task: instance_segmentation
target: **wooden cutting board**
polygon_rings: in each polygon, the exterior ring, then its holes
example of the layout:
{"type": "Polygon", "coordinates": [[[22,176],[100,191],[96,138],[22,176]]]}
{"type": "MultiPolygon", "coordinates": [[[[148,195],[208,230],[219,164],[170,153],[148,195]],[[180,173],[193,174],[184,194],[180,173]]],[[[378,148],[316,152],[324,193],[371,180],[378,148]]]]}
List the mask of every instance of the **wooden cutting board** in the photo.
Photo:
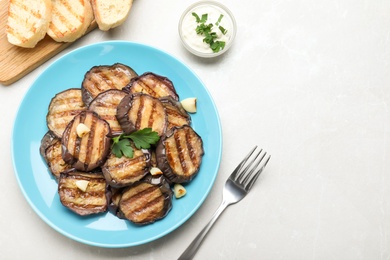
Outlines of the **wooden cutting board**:
{"type": "MultiPolygon", "coordinates": [[[[9,0],[0,0],[0,83],[4,85],[10,85],[24,76],[58,53],[70,45],[72,43],[58,43],[51,39],[48,35],[33,48],[25,48],[14,46],[7,41],[6,30],[8,4],[9,0]]],[[[91,31],[97,27],[95,20],[88,29],[87,33],[91,31]]]]}

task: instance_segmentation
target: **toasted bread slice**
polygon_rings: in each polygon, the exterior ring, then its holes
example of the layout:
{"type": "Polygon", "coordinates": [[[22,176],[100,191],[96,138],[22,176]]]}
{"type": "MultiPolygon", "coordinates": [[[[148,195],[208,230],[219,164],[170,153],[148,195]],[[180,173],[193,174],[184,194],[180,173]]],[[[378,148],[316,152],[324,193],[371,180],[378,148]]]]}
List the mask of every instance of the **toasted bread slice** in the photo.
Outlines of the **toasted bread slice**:
{"type": "Polygon", "coordinates": [[[86,31],[91,23],[93,19],[93,12],[92,7],[89,0],[53,0],[52,16],[52,20],[49,26],[47,33],[52,39],[58,42],[72,42],[84,35],[86,31]]]}
{"type": "Polygon", "coordinates": [[[122,24],[127,18],[131,9],[133,0],[92,0],[92,5],[96,22],[97,22],[99,29],[105,31],[118,26],[122,24]]]}
{"type": "Polygon", "coordinates": [[[46,34],[51,19],[52,5],[51,0],[10,0],[8,8],[8,13],[6,31],[8,41],[14,45],[27,48],[33,48],[46,34]]]}

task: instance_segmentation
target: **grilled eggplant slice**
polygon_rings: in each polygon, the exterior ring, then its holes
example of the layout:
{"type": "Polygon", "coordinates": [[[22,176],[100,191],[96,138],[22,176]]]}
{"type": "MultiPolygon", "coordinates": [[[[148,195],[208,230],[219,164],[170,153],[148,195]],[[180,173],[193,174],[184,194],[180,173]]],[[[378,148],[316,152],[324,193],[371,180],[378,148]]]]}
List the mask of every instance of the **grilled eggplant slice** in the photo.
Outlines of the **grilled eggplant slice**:
{"type": "Polygon", "coordinates": [[[90,103],[88,110],[92,111],[98,114],[101,118],[105,120],[109,123],[111,130],[111,134],[114,136],[119,135],[123,133],[123,131],[116,118],[116,113],[117,107],[122,99],[126,96],[126,92],[119,90],[115,89],[111,89],[101,93],[90,103]]]}
{"type": "Polygon", "coordinates": [[[83,111],[74,118],[68,125],[63,134],[62,141],[62,156],[65,162],[71,165],[78,170],[88,172],[102,165],[105,161],[110,149],[111,135],[109,124],[104,120],[103,120],[95,113],[91,111],[83,111]],[[81,124],[91,131],[85,133],[83,136],[79,136],[77,129],[80,124],[81,124]]]}
{"type": "Polygon", "coordinates": [[[124,132],[128,134],[133,132],[139,130],[146,128],[152,128],[152,130],[157,132],[160,136],[164,134],[166,130],[167,124],[167,115],[165,111],[164,107],[160,100],[151,96],[147,94],[139,93],[134,94],[130,94],[123,98],[117,108],[117,118],[120,125],[124,132]]]}
{"type": "Polygon", "coordinates": [[[186,125],[180,127],[175,127],[168,131],[166,135],[161,138],[156,148],[157,164],[169,181],[176,183],[183,183],[191,181],[195,176],[199,170],[204,152],[202,139],[190,126],[186,125]]]}
{"type": "Polygon", "coordinates": [[[166,216],[172,207],[172,201],[173,193],[169,185],[164,176],[154,177],[148,174],[145,178],[124,190],[120,199],[118,216],[129,220],[134,223],[143,225],[152,223],[166,216]]]}
{"type": "Polygon", "coordinates": [[[139,75],[133,69],[126,65],[120,63],[116,63],[112,65],[107,65],[95,66],[90,69],[85,75],[81,87],[83,100],[88,106],[92,100],[100,93],[110,89],[117,89],[121,90],[130,83],[131,79],[139,75]]]}
{"type": "Polygon", "coordinates": [[[52,145],[47,148],[45,152],[45,157],[47,160],[48,166],[50,170],[54,177],[58,180],[60,177],[61,172],[64,172],[69,170],[73,167],[72,166],[68,164],[63,160],[62,155],[62,150],[61,139],[56,138],[52,145]]]}
{"type": "Polygon", "coordinates": [[[74,171],[76,172],[65,172],[60,174],[58,189],[60,200],[63,205],[79,215],[88,215],[106,212],[108,208],[108,204],[110,200],[108,187],[105,179],[102,173],[89,173],[74,171]]]}
{"type": "Polygon", "coordinates": [[[112,152],[102,167],[103,173],[109,185],[116,188],[121,187],[128,186],[141,179],[149,172],[151,155],[149,150],[143,149],[137,149],[133,147],[134,154],[133,158],[130,158],[123,156],[120,158],[116,157],[112,152]]]}
{"type": "Polygon", "coordinates": [[[61,172],[71,170],[71,166],[64,162],[62,156],[61,139],[57,137],[49,130],[44,136],[41,141],[40,152],[41,155],[44,159],[48,166],[50,171],[54,177],[58,180],[61,172]]]}
{"type": "Polygon", "coordinates": [[[159,99],[162,103],[164,107],[167,114],[168,126],[167,128],[168,130],[175,126],[179,127],[185,125],[190,125],[191,123],[191,118],[190,116],[185,110],[179,101],[175,100],[171,97],[164,97],[159,99]]]}
{"type": "Polygon", "coordinates": [[[48,113],[46,117],[47,125],[49,129],[58,137],[61,138],[64,130],[70,121],[78,114],[82,111],[85,111],[87,108],[82,100],[82,93],[80,89],[71,88],[73,89],[68,89],[57,94],[53,97],[49,105],[48,113]]]}
{"type": "Polygon", "coordinates": [[[166,77],[150,72],[147,72],[131,80],[130,84],[124,89],[130,93],[138,93],[140,92],[148,94],[156,98],[159,98],[167,96],[171,96],[174,100],[179,100],[179,97],[177,93],[171,80],[166,77]]]}

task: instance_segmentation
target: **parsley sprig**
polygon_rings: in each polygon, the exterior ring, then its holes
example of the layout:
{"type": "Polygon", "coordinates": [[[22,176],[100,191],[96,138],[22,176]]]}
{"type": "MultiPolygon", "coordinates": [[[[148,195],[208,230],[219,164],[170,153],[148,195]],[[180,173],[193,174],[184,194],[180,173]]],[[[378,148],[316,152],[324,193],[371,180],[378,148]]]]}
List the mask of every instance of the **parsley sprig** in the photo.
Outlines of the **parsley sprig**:
{"type": "Polygon", "coordinates": [[[137,149],[148,149],[159,141],[159,137],[158,133],[154,131],[150,128],[145,128],[134,132],[128,135],[124,134],[112,138],[113,142],[111,148],[116,157],[120,158],[123,156],[130,158],[133,158],[134,154],[134,151],[132,147],[131,142],[132,141],[134,145],[137,149]]]}
{"type": "MultiPolygon", "coordinates": [[[[196,33],[204,36],[203,42],[207,43],[215,54],[217,52],[225,48],[226,43],[223,41],[216,40],[218,37],[217,33],[212,31],[214,24],[210,23],[206,24],[208,18],[208,14],[202,14],[201,18],[199,15],[194,12],[192,14],[195,18],[198,25],[195,29],[196,33]]],[[[225,35],[227,31],[225,28],[220,25],[220,23],[223,17],[222,13],[215,24],[221,32],[225,35]]]]}

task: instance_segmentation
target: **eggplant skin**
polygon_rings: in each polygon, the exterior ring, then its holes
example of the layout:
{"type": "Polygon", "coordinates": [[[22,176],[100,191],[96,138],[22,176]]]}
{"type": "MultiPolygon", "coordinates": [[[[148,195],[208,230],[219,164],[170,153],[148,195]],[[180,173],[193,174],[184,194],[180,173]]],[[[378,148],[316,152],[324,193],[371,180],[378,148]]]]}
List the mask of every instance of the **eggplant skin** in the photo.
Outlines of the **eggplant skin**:
{"type": "Polygon", "coordinates": [[[117,216],[120,218],[126,219],[136,224],[143,225],[150,224],[165,217],[172,208],[172,203],[173,193],[168,182],[163,175],[157,176],[153,176],[149,174],[140,181],[135,183],[131,186],[123,190],[119,204],[119,210],[117,216]]]}
{"type": "Polygon", "coordinates": [[[58,185],[58,193],[62,204],[72,211],[82,216],[106,212],[108,209],[111,194],[108,186],[102,173],[96,173],[73,171],[69,171],[61,173],[58,185]],[[86,181],[89,182],[85,191],[81,190],[77,185],[77,181],[86,181]]]}
{"type": "Polygon", "coordinates": [[[193,130],[191,126],[185,125],[180,127],[175,127],[168,131],[166,135],[161,138],[158,143],[156,149],[157,166],[161,169],[165,177],[172,183],[183,183],[190,182],[196,175],[199,171],[204,153],[202,138],[193,130]]]}
{"type": "Polygon", "coordinates": [[[78,170],[87,172],[91,171],[100,166],[104,163],[110,151],[111,141],[111,133],[109,125],[106,121],[101,119],[97,114],[91,111],[83,111],[74,118],[68,125],[64,132],[61,140],[62,146],[62,156],[64,161],[78,170]],[[91,131],[80,138],[77,134],[77,126],[80,124],[85,124],[91,131]]]}
{"type": "Polygon", "coordinates": [[[46,155],[46,149],[59,139],[58,138],[53,132],[49,130],[43,137],[41,140],[40,148],[39,150],[41,155],[47,163],[47,159],[45,153],[46,155]]]}
{"type": "Polygon", "coordinates": [[[126,65],[120,63],[116,63],[111,65],[105,65],[95,66],[90,69],[84,76],[82,84],[81,83],[82,98],[85,104],[89,105],[90,103],[98,94],[110,89],[117,89],[121,90],[130,83],[131,79],[139,75],[130,67],[126,65]]]}

